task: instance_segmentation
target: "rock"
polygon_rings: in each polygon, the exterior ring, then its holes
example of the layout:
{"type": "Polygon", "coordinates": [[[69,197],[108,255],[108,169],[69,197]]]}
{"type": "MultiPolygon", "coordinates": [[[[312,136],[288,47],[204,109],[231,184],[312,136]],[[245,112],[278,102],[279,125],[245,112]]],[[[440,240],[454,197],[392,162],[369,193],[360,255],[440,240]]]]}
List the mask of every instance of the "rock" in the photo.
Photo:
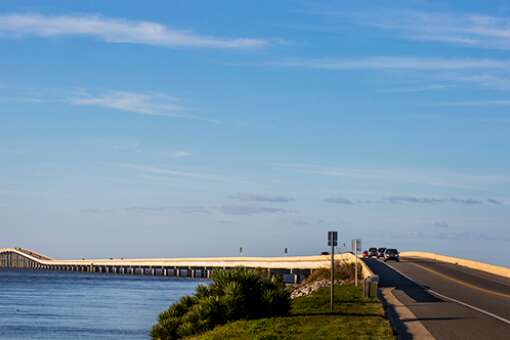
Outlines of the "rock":
{"type": "MultiPolygon", "coordinates": [[[[301,297],[307,296],[311,294],[321,288],[329,287],[330,285],[330,281],[328,280],[318,280],[320,281],[316,281],[304,284],[297,287],[292,291],[290,295],[291,299],[295,299],[301,297]]],[[[346,281],[342,280],[335,280],[335,285],[342,285],[346,284],[346,281]]]]}

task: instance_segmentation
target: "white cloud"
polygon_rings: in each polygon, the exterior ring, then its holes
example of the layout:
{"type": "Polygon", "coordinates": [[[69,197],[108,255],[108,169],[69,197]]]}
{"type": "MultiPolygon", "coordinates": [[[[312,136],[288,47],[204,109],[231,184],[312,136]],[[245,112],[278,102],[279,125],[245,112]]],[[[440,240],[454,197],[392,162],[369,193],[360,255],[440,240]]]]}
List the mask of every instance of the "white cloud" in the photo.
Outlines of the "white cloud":
{"type": "Polygon", "coordinates": [[[161,155],[165,157],[178,158],[188,157],[192,155],[192,153],[188,151],[181,150],[177,150],[175,151],[164,151],[160,152],[161,155]]]}
{"type": "Polygon", "coordinates": [[[464,101],[443,102],[435,103],[429,105],[436,106],[467,106],[465,107],[472,106],[510,106],[510,100],[507,100],[504,99],[500,100],[486,100],[464,101]]]}
{"type": "Polygon", "coordinates": [[[394,55],[395,56],[361,56],[357,58],[336,58],[332,57],[309,59],[292,58],[288,59],[273,60],[257,63],[239,63],[231,65],[303,69],[315,70],[346,71],[370,71],[391,74],[391,80],[395,80],[395,76],[414,81],[409,86],[392,88],[385,88],[383,92],[415,92],[445,90],[463,85],[502,90],[510,90],[510,59],[500,58],[449,58],[394,55]]]}
{"type": "Polygon", "coordinates": [[[99,15],[65,15],[57,16],[37,14],[9,14],[0,16],[0,34],[7,36],[25,36],[29,35],[41,37],[72,36],[91,36],[110,43],[126,43],[143,44],[167,47],[181,47],[204,48],[229,49],[260,48],[269,44],[268,39],[235,38],[216,37],[196,34],[188,30],[176,30],[159,23],[147,21],[132,21],[120,19],[107,18],[99,15]]]}
{"type": "Polygon", "coordinates": [[[291,197],[280,195],[265,194],[249,193],[239,193],[228,197],[231,199],[240,201],[257,202],[261,202],[282,203],[286,203],[295,201],[295,199],[291,197]]]}
{"type": "Polygon", "coordinates": [[[88,92],[81,92],[80,94],[69,97],[67,100],[70,104],[78,106],[93,106],[154,116],[164,116],[177,118],[198,120],[218,124],[217,120],[202,117],[190,114],[188,109],[183,106],[178,98],[163,93],[153,92],[135,92],[111,90],[103,93],[96,94],[92,94],[88,92]]]}
{"type": "Polygon", "coordinates": [[[449,58],[428,58],[401,56],[375,56],[371,57],[362,57],[354,59],[337,59],[333,58],[315,59],[292,59],[267,62],[263,65],[296,68],[320,69],[331,70],[421,70],[425,71],[430,70],[438,71],[445,70],[460,70],[483,69],[504,69],[510,67],[510,60],[504,59],[449,58]]]}
{"type": "Polygon", "coordinates": [[[350,199],[340,196],[329,197],[323,200],[328,203],[348,205],[388,203],[395,204],[448,204],[471,205],[480,205],[485,204],[500,205],[504,204],[501,201],[491,198],[486,199],[458,197],[433,197],[425,196],[403,195],[395,195],[386,197],[374,199],[350,199]]]}
{"type": "Polygon", "coordinates": [[[134,164],[128,164],[122,163],[117,165],[126,168],[138,171],[143,173],[163,176],[174,177],[183,177],[213,181],[228,182],[231,180],[226,177],[218,175],[205,173],[201,173],[185,171],[169,169],[161,168],[153,166],[134,164]]]}
{"type": "Polygon", "coordinates": [[[108,90],[101,92],[95,92],[84,90],[58,89],[44,89],[37,91],[32,91],[15,90],[13,94],[5,94],[0,98],[0,102],[44,103],[59,103],[68,104],[76,106],[90,106],[110,109],[153,116],[162,116],[186,119],[198,120],[218,124],[219,121],[195,115],[191,113],[192,110],[184,106],[179,98],[160,92],[140,92],[116,90],[108,90]]]}
{"type": "Polygon", "coordinates": [[[509,18],[464,13],[446,13],[424,12],[403,11],[401,12],[389,12],[373,14],[363,14],[353,15],[352,18],[358,23],[400,33],[406,38],[421,41],[427,41],[447,43],[472,47],[478,47],[500,49],[510,49],[510,29],[509,18]]]}
{"type": "Polygon", "coordinates": [[[86,92],[68,99],[70,104],[81,106],[94,106],[126,111],[150,115],[158,115],[167,116],[186,117],[185,108],[180,104],[178,99],[174,97],[159,93],[145,93],[122,91],[109,91],[101,94],[94,95],[86,92]]]}
{"type": "Polygon", "coordinates": [[[341,168],[330,167],[308,164],[276,164],[277,167],[288,169],[303,173],[329,177],[342,177],[363,180],[386,181],[390,182],[419,184],[436,187],[466,189],[481,189],[486,190],[491,187],[496,188],[510,183],[510,176],[499,174],[489,174],[483,175],[452,172],[425,172],[400,170],[378,169],[363,169],[341,168]]]}
{"type": "Polygon", "coordinates": [[[242,205],[224,205],[218,208],[221,213],[231,215],[250,215],[263,214],[286,213],[294,213],[294,211],[286,209],[267,207],[248,206],[242,205]]]}

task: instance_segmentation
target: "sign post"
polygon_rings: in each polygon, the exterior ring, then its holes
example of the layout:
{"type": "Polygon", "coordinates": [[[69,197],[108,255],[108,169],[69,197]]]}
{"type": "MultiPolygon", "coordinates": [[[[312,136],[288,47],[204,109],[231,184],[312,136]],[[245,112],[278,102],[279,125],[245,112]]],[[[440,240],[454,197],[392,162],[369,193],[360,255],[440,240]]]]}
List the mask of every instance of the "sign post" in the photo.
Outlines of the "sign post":
{"type": "Polygon", "coordinates": [[[355,258],[354,275],[355,286],[358,286],[358,268],[357,264],[358,256],[358,251],[361,251],[361,239],[353,239],[352,242],[352,250],[354,254],[355,258]]]}
{"type": "Polygon", "coordinates": [[[335,268],[334,251],[334,247],[338,245],[337,240],[337,232],[335,231],[329,231],[328,234],[328,246],[331,246],[331,277],[330,298],[330,311],[333,312],[334,290],[335,272],[334,274],[335,268]]]}

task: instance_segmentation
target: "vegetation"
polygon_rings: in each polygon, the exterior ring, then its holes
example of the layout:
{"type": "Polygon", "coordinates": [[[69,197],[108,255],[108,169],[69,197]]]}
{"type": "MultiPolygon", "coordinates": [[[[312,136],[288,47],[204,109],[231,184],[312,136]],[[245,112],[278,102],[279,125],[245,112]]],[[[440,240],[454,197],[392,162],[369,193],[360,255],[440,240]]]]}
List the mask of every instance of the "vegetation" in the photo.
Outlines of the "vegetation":
{"type": "Polygon", "coordinates": [[[268,340],[285,339],[371,339],[384,340],[395,339],[389,323],[385,318],[381,304],[376,300],[364,298],[360,289],[351,285],[335,287],[335,305],[334,312],[330,314],[329,297],[329,288],[323,288],[309,296],[300,298],[293,301],[291,311],[289,316],[236,321],[216,328],[192,339],[199,340],[248,339],[268,340]]]}
{"type": "MultiPolygon", "coordinates": [[[[335,261],[335,280],[354,281],[354,263],[348,263],[339,261],[335,261]]],[[[307,283],[320,280],[330,280],[331,271],[330,268],[319,268],[321,269],[316,269],[307,277],[305,282],[307,283]]],[[[361,264],[358,261],[358,279],[362,281],[362,276],[361,272],[362,268],[361,264]]]]}
{"type": "Polygon", "coordinates": [[[212,277],[212,282],[209,286],[200,285],[193,296],[185,296],[167,310],[159,315],[159,321],[151,330],[152,339],[177,339],[201,333],[228,322],[236,320],[247,320],[268,317],[288,315],[290,308],[290,299],[289,294],[281,280],[275,277],[268,277],[267,273],[260,271],[238,269],[234,270],[215,272],[212,277]]]}

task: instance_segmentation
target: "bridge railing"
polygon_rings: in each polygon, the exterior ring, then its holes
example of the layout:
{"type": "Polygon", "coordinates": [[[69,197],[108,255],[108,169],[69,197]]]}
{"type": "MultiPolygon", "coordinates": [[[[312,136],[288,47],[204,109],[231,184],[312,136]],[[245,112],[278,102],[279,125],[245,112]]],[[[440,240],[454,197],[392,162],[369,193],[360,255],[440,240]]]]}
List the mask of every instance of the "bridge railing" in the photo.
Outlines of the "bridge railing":
{"type": "Polygon", "coordinates": [[[510,268],[506,267],[499,266],[466,259],[442,255],[434,253],[428,252],[418,252],[412,251],[410,252],[402,252],[401,255],[403,257],[412,257],[428,259],[454,264],[489,273],[496,275],[505,277],[510,279],[510,268]]]}

